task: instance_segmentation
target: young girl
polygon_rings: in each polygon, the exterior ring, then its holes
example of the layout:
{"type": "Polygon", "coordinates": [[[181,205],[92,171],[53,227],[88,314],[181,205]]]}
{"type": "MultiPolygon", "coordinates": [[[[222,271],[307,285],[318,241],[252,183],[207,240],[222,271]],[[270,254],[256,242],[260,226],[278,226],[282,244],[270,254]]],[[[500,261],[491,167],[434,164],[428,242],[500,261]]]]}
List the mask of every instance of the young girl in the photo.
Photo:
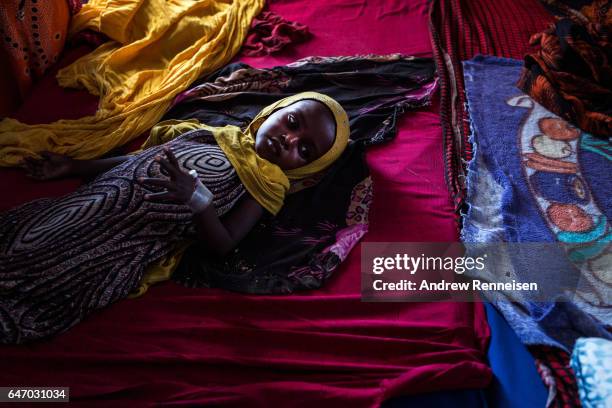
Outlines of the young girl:
{"type": "Polygon", "coordinates": [[[124,297],[137,286],[146,267],[170,253],[178,243],[195,236],[221,257],[235,247],[266,211],[275,215],[280,209],[291,180],[305,178],[325,169],[339,157],[348,143],[349,129],[347,115],[339,104],[325,95],[308,92],[283,99],[263,110],[244,131],[234,126],[215,128],[198,124],[190,131],[163,145],[150,148],[136,155],[89,161],[72,160],[64,156],[46,153],[41,160],[27,159],[26,167],[32,177],[46,179],[72,175],[89,175],[106,171],[92,182],[62,198],[37,200],[12,210],[0,217],[0,343],[19,343],[48,336],[68,329],[89,313],[124,297]]]}

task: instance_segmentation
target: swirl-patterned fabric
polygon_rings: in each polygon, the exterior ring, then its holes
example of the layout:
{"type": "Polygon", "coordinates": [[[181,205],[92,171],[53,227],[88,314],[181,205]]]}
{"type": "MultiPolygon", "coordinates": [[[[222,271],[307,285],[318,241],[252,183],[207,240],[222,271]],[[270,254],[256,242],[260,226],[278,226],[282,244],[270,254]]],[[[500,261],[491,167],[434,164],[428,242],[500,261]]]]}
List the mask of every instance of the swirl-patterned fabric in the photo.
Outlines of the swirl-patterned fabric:
{"type": "MultiPolygon", "coordinates": [[[[187,206],[168,203],[144,201],[144,194],[151,191],[136,182],[138,177],[166,177],[166,172],[154,159],[164,146],[155,146],[136,155],[70,194],[56,199],[42,199],[27,203],[0,216],[0,343],[18,343],[44,337],[67,330],[93,311],[104,307],[124,297],[137,286],[146,267],[171,252],[179,242],[194,236],[195,231],[191,213],[187,206]]],[[[181,165],[188,170],[195,169],[200,179],[215,195],[214,204],[218,214],[222,215],[229,211],[245,191],[235,171],[208,131],[196,130],[185,134],[168,143],[181,165]]]]}

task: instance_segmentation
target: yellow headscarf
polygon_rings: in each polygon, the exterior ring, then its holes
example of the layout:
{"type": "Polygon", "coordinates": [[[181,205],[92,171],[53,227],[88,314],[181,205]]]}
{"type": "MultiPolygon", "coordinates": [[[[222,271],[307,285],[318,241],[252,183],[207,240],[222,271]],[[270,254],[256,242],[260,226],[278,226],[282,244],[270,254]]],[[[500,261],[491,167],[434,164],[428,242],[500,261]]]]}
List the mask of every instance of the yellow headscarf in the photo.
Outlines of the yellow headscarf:
{"type": "Polygon", "coordinates": [[[336,127],[335,139],[331,148],[322,156],[316,160],[302,167],[285,171],[285,173],[289,179],[294,180],[302,179],[315,174],[325,169],[337,159],[347,146],[350,134],[348,116],[340,104],[333,99],[323,94],[312,92],[304,92],[282,99],[273,104],[266,107],[256,116],[247,128],[246,133],[254,139],[258,129],[267,118],[276,111],[297,102],[304,100],[316,100],[326,105],[332,113],[335,121],[336,127]]]}
{"type": "Polygon", "coordinates": [[[266,107],[258,114],[244,131],[236,126],[214,127],[202,124],[195,120],[181,121],[171,120],[163,122],[152,129],[150,138],[144,143],[143,148],[165,142],[179,134],[192,129],[204,129],[210,131],[236,171],[247,191],[269,212],[276,215],[282,206],[291,180],[299,180],[313,175],[323,170],[333,163],[341,154],[347,146],[350,132],[347,114],[338,102],[325,95],[314,92],[304,92],[280,100],[273,104],[266,107]],[[258,129],[271,114],[280,109],[302,100],[315,100],[324,103],[331,111],[335,121],[336,129],[334,142],[332,146],[323,156],[304,166],[294,169],[284,171],[274,164],[257,155],[255,151],[255,138],[258,129]]]}

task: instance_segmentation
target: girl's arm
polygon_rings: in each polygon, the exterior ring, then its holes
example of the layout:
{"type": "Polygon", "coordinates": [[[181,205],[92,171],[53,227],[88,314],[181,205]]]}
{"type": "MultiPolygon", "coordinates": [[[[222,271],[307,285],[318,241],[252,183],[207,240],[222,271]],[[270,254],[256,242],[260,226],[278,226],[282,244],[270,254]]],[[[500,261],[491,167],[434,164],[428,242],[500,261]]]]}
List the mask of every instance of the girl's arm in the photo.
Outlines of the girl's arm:
{"type": "Polygon", "coordinates": [[[156,178],[138,178],[139,182],[145,185],[161,187],[166,190],[155,193],[148,193],[144,195],[145,200],[178,202],[188,205],[194,213],[193,217],[197,227],[199,237],[206,245],[210,249],[219,256],[225,256],[238,245],[264,214],[264,208],[247,193],[223,219],[218,218],[212,201],[213,195],[199,180],[181,167],[170,149],[164,149],[168,160],[160,157],[155,158],[168,172],[170,179],[156,178]]]}
{"type": "Polygon", "coordinates": [[[218,217],[212,204],[207,207],[204,211],[194,214],[194,220],[197,227],[199,239],[217,255],[222,257],[226,255],[236,247],[248,233],[254,227],[264,214],[264,208],[247,193],[232,209],[222,220],[218,217]]]}
{"type": "Polygon", "coordinates": [[[122,163],[130,157],[128,156],[120,156],[102,159],[92,160],[79,160],[73,159],[67,156],[45,151],[41,153],[42,159],[25,158],[23,164],[29,176],[39,180],[47,180],[65,177],[72,177],[76,176],[87,177],[94,176],[103,172],[122,163]]]}

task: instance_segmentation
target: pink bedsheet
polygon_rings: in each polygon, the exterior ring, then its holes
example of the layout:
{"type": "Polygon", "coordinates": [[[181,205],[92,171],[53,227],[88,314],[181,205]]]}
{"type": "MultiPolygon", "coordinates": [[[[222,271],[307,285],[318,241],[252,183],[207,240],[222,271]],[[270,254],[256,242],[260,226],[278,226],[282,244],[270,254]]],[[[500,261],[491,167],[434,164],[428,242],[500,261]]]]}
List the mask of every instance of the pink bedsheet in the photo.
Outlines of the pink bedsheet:
{"type": "MultiPolygon", "coordinates": [[[[352,406],[376,406],[390,396],[460,388],[484,388],[492,376],[484,360],[489,331],[482,305],[465,303],[360,303],[360,248],[355,248],[324,289],[290,296],[245,296],[217,290],[189,289],[168,281],[154,287],[142,298],[121,301],[85,320],[70,331],[46,342],[17,347],[0,347],[0,360],[7,369],[0,372],[0,385],[71,386],[71,400],[100,406],[138,400],[165,406],[191,405],[248,406],[352,406]]],[[[398,136],[392,143],[369,150],[368,159],[374,182],[374,199],[366,241],[456,241],[457,233],[453,209],[444,180],[442,141],[437,105],[429,109],[404,115],[398,136]]],[[[270,2],[270,9],[288,19],[307,24],[314,36],[310,41],[274,57],[242,59],[257,67],[284,64],[308,55],[342,55],[397,52],[422,56],[432,56],[427,29],[427,0],[395,1],[318,0],[305,2],[283,1],[270,2]]],[[[1,210],[36,197],[68,193],[79,183],[75,180],[39,183],[28,180],[18,171],[10,169],[1,171],[0,188],[13,193],[0,202],[1,210]]],[[[58,95],[42,103],[48,90],[41,89],[40,99],[21,113],[33,121],[40,116],[31,106],[48,106],[61,116],[67,113],[56,101],[67,97],[58,95]]],[[[79,110],[92,102],[81,94],[68,97],[81,99],[79,110]]]]}

